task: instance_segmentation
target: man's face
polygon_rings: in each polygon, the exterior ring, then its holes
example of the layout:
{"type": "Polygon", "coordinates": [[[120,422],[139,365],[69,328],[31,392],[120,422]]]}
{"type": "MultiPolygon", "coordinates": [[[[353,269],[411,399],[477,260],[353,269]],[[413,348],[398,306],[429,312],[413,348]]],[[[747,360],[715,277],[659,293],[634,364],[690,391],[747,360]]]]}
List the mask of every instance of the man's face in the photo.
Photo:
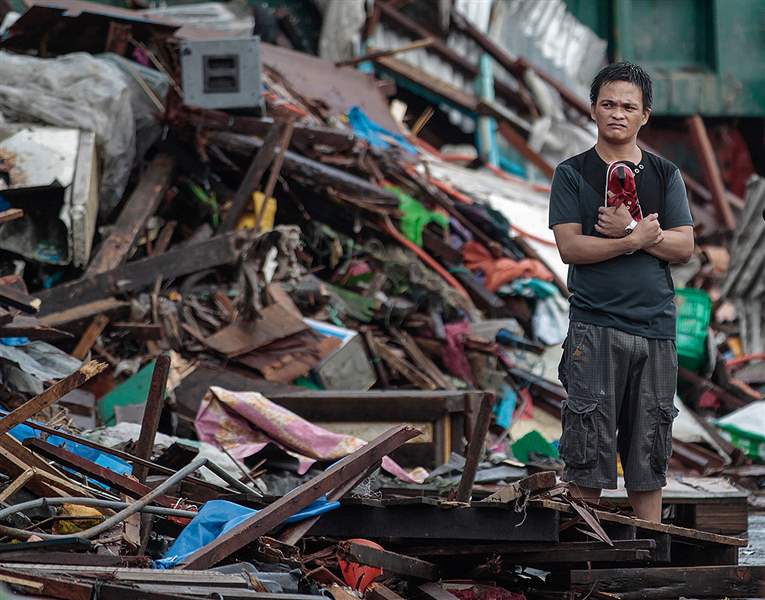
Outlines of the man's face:
{"type": "Polygon", "coordinates": [[[626,143],[635,139],[639,130],[648,120],[650,110],[643,110],[642,91],[637,85],[624,81],[615,81],[604,84],[601,88],[596,103],[591,106],[591,115],[597,126],[599,137],[610,143],[617,144],[626,143]]]}

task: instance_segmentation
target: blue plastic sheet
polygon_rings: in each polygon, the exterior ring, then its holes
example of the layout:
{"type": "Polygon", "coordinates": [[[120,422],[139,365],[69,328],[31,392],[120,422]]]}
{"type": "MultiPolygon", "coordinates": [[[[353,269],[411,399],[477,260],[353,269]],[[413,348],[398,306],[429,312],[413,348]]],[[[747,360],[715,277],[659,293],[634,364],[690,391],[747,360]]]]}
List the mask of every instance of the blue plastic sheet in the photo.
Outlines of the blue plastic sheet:
{"type": "MultiPolygon", "coordinates": [[[[84,445],[53,435],[49,435],[46,439],[47,442],[55,446],[65,448],[66,450],[109,469],[119,474],[130,474],[132,470],[130,463],[112,455],[84,445]]],[[[22,423],[13,427],[9,432],[14,438],[23,443],[24,440],[32,438],[41,438],[41,432],[38,431],[27,425],[22,423]]],[[[91,482],[107,489],[109,488],[97,482],[93,481],[91,482]]],[[[7,411],[0,410],[0,414],[7,414],[7,411]]]]}
{"type": "Polygon", "coordinates": [[[512,419],[517,401],[517,396],[514,390],[509,387],[503,387],[501,391],[501,397],[499,402],[495,404],[493,411],[497,425],[503,429],[508,429],[512,424],[512,419]]]}
{"type": "MultiPolygon", "coordinates": [[[[166,553],[165,557],[154,562],[154,567],[160,569],[169,569],[181,563],[192,553],[213,541],[217,538],[257,513],[258,511],[224,500],[213,500],[206,503],[199,512],[184,529],[166,553]]],[[[339,502],[330,502],[323,496],[301,511],[288,518],[286,522],[291,523],[319,515],[339,507],[339,502]]]]}
{"type": "Polygon", "coordinates": [[[386,149],[390,147],[390,143],[385,138],[392,138],[400,147],[413,154],[417,154],[417,149],[411,144],[407,140],[403,135],[389,131],[368,117],[364,111],[356,105],[348,112],[348,118],[355,135],[365,140],[373,147],[381,149],[386,149]]]}

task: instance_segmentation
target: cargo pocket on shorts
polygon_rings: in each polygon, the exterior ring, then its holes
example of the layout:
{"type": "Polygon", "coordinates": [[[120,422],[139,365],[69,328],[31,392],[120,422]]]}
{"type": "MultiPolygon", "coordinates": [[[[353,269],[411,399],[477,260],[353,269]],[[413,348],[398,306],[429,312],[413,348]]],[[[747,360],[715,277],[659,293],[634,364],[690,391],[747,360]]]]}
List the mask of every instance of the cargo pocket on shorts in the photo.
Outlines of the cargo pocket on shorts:
{"type": "Polygon", "coordinates": [[[564,341],[562,345],[563,350],[560,361],[558,367],[558,377],[560,382],[564,389],[567,389],[567,356],[568,352],[567,349],[567,345],[569,337],[567,336],[564,341]]]}
{"type": "Polygon", "coordinates": [[[562,413],[562,433],[559,446],[559,452],[567,467],[584,468],[591,466],[597,462],[599,434],[598,413],[598,400],[570,396],[563,402],[562,413]]]}
{"type": "Polygon", "coordinates": [[[672,442],[671,429],[673,420],[677,417],[679,412],[672,403],[668,406],[659,406],[658,411],[650,460],[652,468],[657,474],[664,475],[667,469],[667,465],[672,452],[672,442]]]}

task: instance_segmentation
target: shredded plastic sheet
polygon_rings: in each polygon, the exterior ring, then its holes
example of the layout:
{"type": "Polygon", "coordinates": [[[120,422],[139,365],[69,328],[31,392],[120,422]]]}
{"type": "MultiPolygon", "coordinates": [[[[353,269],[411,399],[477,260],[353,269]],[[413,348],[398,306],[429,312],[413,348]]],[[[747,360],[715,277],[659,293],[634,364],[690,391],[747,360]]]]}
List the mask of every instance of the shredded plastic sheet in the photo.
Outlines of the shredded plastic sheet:
{"type": "Polygon", "coordinates": [[[405,236],[419,247],[423,247],[423,232],[428,223],[435,222],[443,228],[449,227],[449,218],[446,214],[426,209],[419,201],[404,192],[400,188],[393,186],[386,186],[386,189],[396,195],[399,200],[399,207],[403,214],[401,221],[401,230],[405,236]]]}
{"type": "Polygon", "coordinates": [[[39,122],[61,127],[69,127],[94,132],[103,162],[103,174],[100,186],[100,201],[102,209],[109,212],[117,205],[124,191],[135,158],[135,126],[129,86],[119,69],[112,62],[95,58],[87,53],[72,53],[51,60],[0,52],[0,112],[6,120],[20,122],[39,122]]]}
{"type": "MultiPolygon", "coordinates": [[[[169,569],[183,562],[188,556],[246,520],[259,511],[224,500],[213,500],[206,503],[176,539],[163,558],[154,562],[154,567],[160,569],[169,569]]],[[[330,502],[323,496],[305,508],[287,519],[285,523],[293,523],[326,513],[339,507],[340,503],[336,501],[330,502]]]]}
{"type": "MultiPolygon", "coordinates": [[[[195,426],[199,440],[226,448],[236,459],[243,459],[259,452],[271,443],[296,459],[299,463],[298,474],[304,474],[316,460],[335,461],[362,448],[367,442],[357,437],[334,433],[305,420],[294,413],[272,402],[258,392],[234,392],[213,386],[202,401],[195,420],[195,426]]],[[[382,459],[382,468],[402,480],[411,483],[419,482],[388,456],[382,459]]]]}
{"type": "Polygon", "coordinates": [[[403,135],[389,131],[367,116],[365,112],[358,106],[354,106],[348,113],[349,122],[354,131],[355,135],[365,140],[373,147],[381,149],[388,149],[392,142],[399,146],[408,152],[414,154],[418,153],[417,149],[411,144],[407,140],[403,135]]]}

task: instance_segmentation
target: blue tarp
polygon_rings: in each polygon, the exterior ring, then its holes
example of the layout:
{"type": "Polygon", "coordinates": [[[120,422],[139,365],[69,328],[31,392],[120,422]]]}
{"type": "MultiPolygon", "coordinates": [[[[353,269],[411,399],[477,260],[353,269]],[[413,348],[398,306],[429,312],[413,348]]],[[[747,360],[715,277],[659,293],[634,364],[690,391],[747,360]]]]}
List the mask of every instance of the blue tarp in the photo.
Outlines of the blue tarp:
{"type": "Polygon", "coordinates": [[[403,135],[389,131],[368,117],[364,111],[356,105],[348,112],[348,118],[355,135],[365,140],[373,147],[381,149],[386,149],[390,147],[390,143],[385,138],[392,138],[400,147],[413,154],[417,154],[417,150],[403,135]]]}
{"type": "MultiPolygon", "coordinates": [[[[112,455],[84,445],[53,435],[49,435],[46,439],[47,442],[55,446],[65,448],[66,450],[109,469],[119,474],[130,474],[132,470],[130,463],[112,455]]],[[[9,432],[12,436],[20,442],[30,438],[41,438],[41,432],[38,431],[27,425],[22,423],[13,427],[9,432]]],[[[96,482],[92,482],[102,487],[109,488],[97,482],[96,482]]],[[[0,410],[0,414],[7,414],[7,411],[0,410]]]]}
{"type": "MultiPolygon", "coordinates": [[[[169,569],[183,562],[185,558],[200,548],[206,545],[258,512],[258,511],[224,500],[212,500],[207,502],[176,539],[163,558],[153,562],[156,569],[169,569]]],[[[323,496],[301,511],[288,518],[286,522],[291,523],[319,515],[339,507],[339,502],[330,502],[323,496]]]]}

